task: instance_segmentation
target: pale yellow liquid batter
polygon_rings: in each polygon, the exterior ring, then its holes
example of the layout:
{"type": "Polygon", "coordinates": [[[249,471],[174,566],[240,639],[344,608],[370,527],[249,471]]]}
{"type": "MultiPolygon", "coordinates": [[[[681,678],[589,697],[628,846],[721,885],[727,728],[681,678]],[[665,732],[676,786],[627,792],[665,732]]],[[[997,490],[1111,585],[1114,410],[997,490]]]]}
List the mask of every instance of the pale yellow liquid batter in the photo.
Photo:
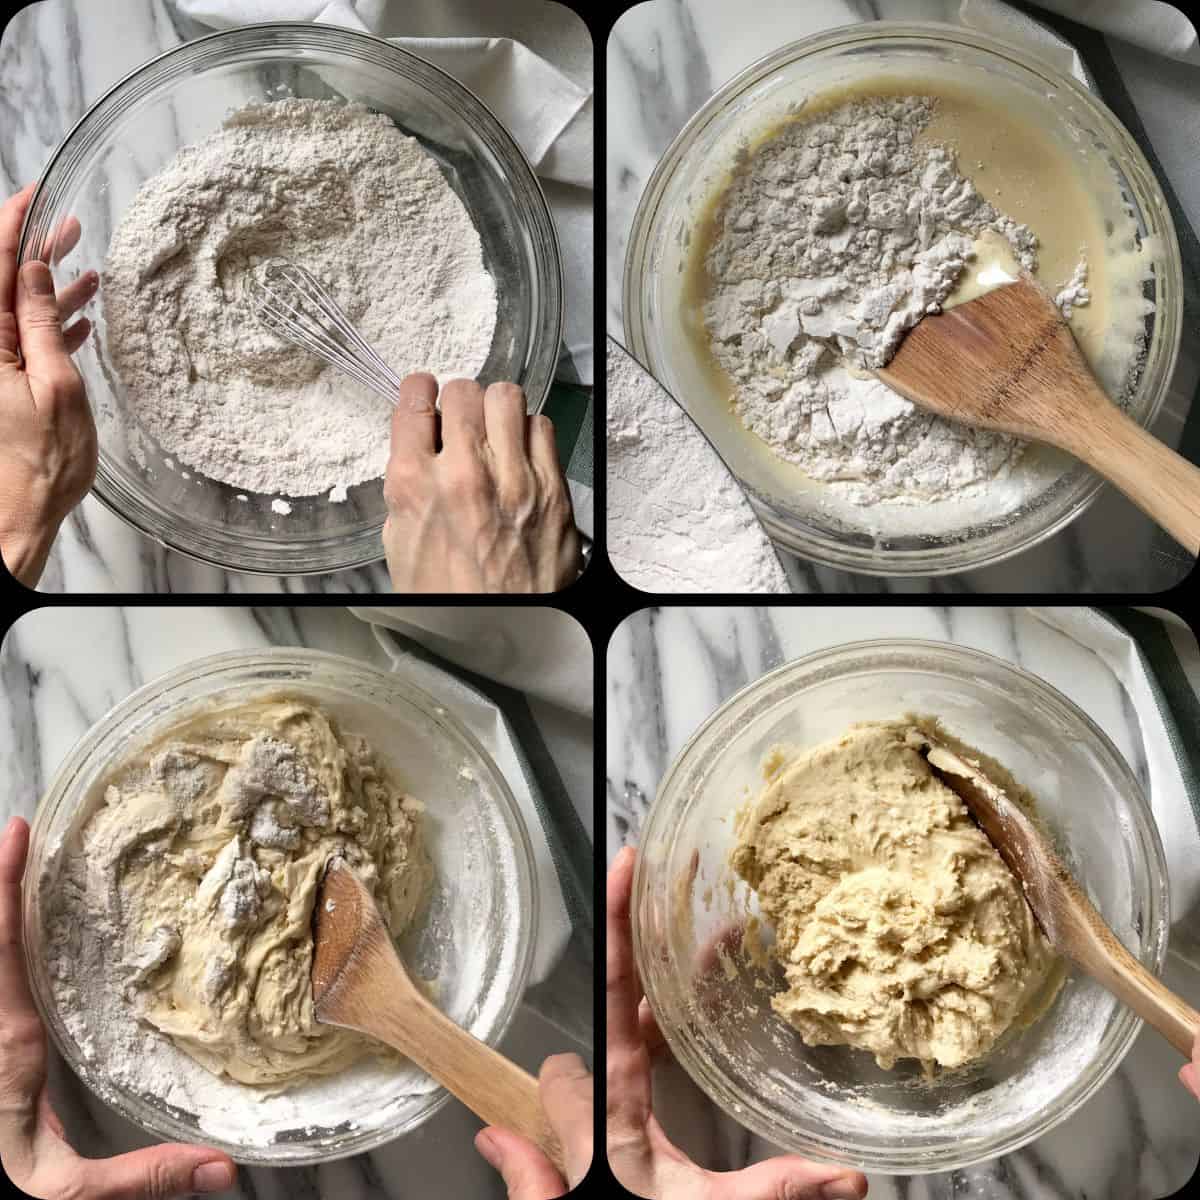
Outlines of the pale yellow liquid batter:
{"type": "MultiPolygon", "coordinates": [[[[1069,321],[1073,334],[1090,363],[1099,364],[1112,305],[1103,215],[1090,195],[1079,168],[1030,123],[965,92],[940,93],[936,116],[917,139],[918,144],[943,144],[955,151],[959,169],[989,203],[1015,220],[1030,227],[1039,238],[1037,278],[1054,292],[1069,280],[1081,256],[1087,260],[1091,304],[1075,309],[1069,321]]],[[[1006,243],[995,234],[977,241],[979,255],[947,303],[963,302],[1016,277],[1017,268],[1006,243]],[[1003,267],[1008,279],[992,277],[989,268],[1003,267]]]]}

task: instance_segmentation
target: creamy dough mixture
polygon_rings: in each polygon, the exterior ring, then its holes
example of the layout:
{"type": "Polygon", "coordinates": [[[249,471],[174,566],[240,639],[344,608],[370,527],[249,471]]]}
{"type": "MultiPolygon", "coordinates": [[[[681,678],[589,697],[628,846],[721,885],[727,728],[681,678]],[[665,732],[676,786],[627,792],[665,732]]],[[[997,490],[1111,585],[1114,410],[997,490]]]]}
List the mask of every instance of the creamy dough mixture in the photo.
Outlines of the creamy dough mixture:
{"type": "Polygon", "coordinates": [[[987,773],[1022,803],[1030,799],[999,766],[948,736],[932,719],[909,717],[899,721],[856,725],[840,738],[792,758],[777,755],[768,764],[768,782],[762,794],[739,815],[738,840],[732,854],[733,867],[752,886],[775,933],[774,954],[783,967],[788,986],[772,998],[773,1007],[812,1045],[843,1044],[871,1051],[884,1069],[902,1058],[920,1059],[926,1068],[962,1066],[986,1054],[1013,1023],[1026,1018],[1054,976],[1055,959],[1026,902],[1018,882],[956,794],[934,776],[920,750],[925,730],[982,762],[987,773]]]}
{"type": "Polygon", "coordinates": [[[399,788],[363,738],[340,729],[334,720],[305,700],[277,695],[239,705],[215,708],[185,721],[117,765],[108,779],[103,802],[83,828],[81,852],[67,861],[64,902],[51,931],[52,944],[71,937],[70,923],[82,915],[110,939],[132,1020],[141,1017],[214,1073],[277,1090],[309,1077],[335,1073],[361,1057],[373,1043],[352,1032],[316,1023],[310,985],[312,908],[326,862],[342,855],[371,890],[394,936],[410,922],[432,879],[421,836],[421,804],[399,788]]]}

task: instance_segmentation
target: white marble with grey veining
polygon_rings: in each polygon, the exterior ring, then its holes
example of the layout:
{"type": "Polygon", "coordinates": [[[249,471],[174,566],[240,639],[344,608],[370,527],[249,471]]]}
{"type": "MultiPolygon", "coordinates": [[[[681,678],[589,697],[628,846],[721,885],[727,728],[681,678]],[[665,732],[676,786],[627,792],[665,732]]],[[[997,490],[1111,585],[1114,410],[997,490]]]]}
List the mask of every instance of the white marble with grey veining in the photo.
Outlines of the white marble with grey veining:
{"type": "MultiPolygon", "coordinates": [[[[228,650],[293,644],[365,659],[387,669],[389,663],[368,625],[336,606],[80,608],[67,606],[40,609],[21,617],[0,642],[0,826],[15,812],[31,819],[39,798],[69,749],[107,710],[141,684],[191,659],[228,650]]],[[[237,1190],[222,1194],[231,1200],[394,1200],[412,1196],[504,1197],[501,1181],[470,1144],[481,1123],[454,1100],[421,1128],[369,1154],[311,1168],[241,1168],[237,1190]]],[[[576,1051],[591,1063],[593,980],[591,950],[574,940],[549,978],[528,993],[501,1048],[533,1073],[550,1053],[576,1051]]],[[[52,1093],[72,1144],[86,1156],[107,1156],[151,1143],[148,1137],[95,1098],[52,1053],[52,1093]]],[[[534,718],[577,812],[590,831],[593,802],[593,770],[589,728],[583,719],[531,701],[534,718]]]]}
{"type": "MultiPolygon", "coordinates": [[[[0,33],[0,196],[6,197],[40,175],[52,151],[89,106],[113,84],[153,56],[211,30],[177,13],[168,0],[44,0],[21,9],[0,33]]],[[[378,594],[392,591],[384,562],[325,575],[280,577],[239,574],[197,562],[144,537],[89,495],[65,523],[38,589],[50,593],[196,593],[237,595],[378,594]]],[[[501,6],[485,0],[389,0],[380,36],[509,36],[520,40],[583,86],[592,87],[592,49],[587,28],[574,13],[544,0],[506,0],[501,6]]],[[[566,185],[550,185],[547,189],[561,205],[577,241],[586,222],[566,185]]],[[[571,482],[577,521],[586,533],[592,532],[592,490],[571,482]]],[[[580,287],[578,271],[568,283],[568,290],[580,287]]]]}
{"type": "MultiPolygon", "coordinates": [[[[1140,736],[1122,685],[1093,653],[1021,609],[891,606],[887,607],[791,608],[679,607],[643,610],[628,618],[610,640],[607,656],[607,850],[609,861],[623,843],[636,843],[640,820],[670,762],[696,727],[731,694],[778,664],[835,644],[879,637],[915,637],[956,643],[994,654],[1037,673],[1081,706],[1114,742],[1144,785],[1147,776],[1140,736]]],[[[953,1174],[917,1177],[871,1176],[871,1200],[1152,1200],[1173,1194],[1191,1177],[1200,1155],[1200,1109],[1175,1080],[1179,1057],[1156,1033],[1144,1031],[1113,1078],[1076,1115],[1030,1146],[1010,1156],[953,1174]]],[[[656,1114],[672,1136],[707,1167],[730,1169],[770,1155],[773,1148],[722,1114],[675,1064],[667,1064],[656,1079],[656,1114]]],[[[1200,959],[1195,946],[1175,939],[1168,962],[1166,981],[1194,1005],[1200,1003],[1200,959]]]]}
{"type": "MultiPolygon", "coordinates": [[[[811,0],[800,5],[786,0],[756,0],[750,8],[720,0],[650,0],[627,11],[615,24],[607,45],[606,244],[606,321],[609,334],[625,345],[621,300],[621,285],[629,231],[642,190],[657,162],[684,124],[716,90],[745,67],[784,44],[843,24],[874,20],[958,21],[960,0],[811,0]]],[[[1146,594],[1166,589],[1187,576],[1194,562],[1111,488],[1106,488],[1092,508],[1060,535],[1001,564],[952,576],[884,579],[819,566],[780,551],[796,592],[870,594],[979,593],[1081,593],[1146,594]]],[[[1174,385],[1152,432],[1169,444],[1177,445],[1200,378],[1200,358],[1186,338],[1174,385]]]]}

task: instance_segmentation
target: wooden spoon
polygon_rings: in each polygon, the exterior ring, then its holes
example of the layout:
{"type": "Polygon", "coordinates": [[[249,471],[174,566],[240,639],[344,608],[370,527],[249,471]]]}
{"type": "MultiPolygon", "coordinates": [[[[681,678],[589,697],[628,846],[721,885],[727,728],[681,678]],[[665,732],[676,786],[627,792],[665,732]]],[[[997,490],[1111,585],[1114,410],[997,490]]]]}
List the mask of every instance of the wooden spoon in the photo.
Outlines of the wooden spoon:
{"type": "Polygon", "coordinates": [[[547,1122],[539,1100],[538,1082],[520,1067],[455,1024],[423,995],[406,972],[370,893],[341,858],[329,862],[315,905],[315,941],[311,979],[315,1014],[320,1022],[354,1029],[393,1046],[439,1082],[486,1123],[513,1130],[537,1144],[566,1178],[567,1172],[562,1147],[547,1122]]]}
{"type": "Polygon", "coordinates": [[[936,315],[926,316],[909,332],[886,367],[875,372],[882,381],[915,404],[957,422],[1051,444],[1070,453],[1108,479],[1191,553],[1200,553],[1200,470],[1149,434],[1111,402],[1090,371],[1052,298],[1034,280],[1025,278],[936,315]]]}
{"type": "Polygon", "coordinates": [[[973,763],[932,739],[925,739],[924,752],[934,773],[959,795],[1023,887],[1028,903],[1053,949],[1083,970],[1151,1025],[1190,1061],[1194,1039],[1200,1028],[1200,1015],[1152,974],[1124,947],[1079,887],[1068,868],[1026,814],[973,763]]]}

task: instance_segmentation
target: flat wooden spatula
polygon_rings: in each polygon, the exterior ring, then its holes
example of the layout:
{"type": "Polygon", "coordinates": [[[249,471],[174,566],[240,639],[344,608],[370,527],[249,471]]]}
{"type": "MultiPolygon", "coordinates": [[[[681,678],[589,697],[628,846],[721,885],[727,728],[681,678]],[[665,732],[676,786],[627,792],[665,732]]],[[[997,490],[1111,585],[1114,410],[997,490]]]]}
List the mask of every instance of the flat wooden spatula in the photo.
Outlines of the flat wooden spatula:
{"type": "Polygon", "coordinates": [[[1112,402],[1094,378],[1052,298],[1034,280],[1025,278],[935,315],[926,316],[908,333],[887,366],[875,372],[880,379],[916,405],[958,422],[1053,445],[1077,457],[1107,479],[1194,555],[1200,550],[1200,470],[1151,436],[1112,402]]]}
{"type": "Polygon", "coordinates": [[[319,1021],[359,1031],[395,1047],[445,1087],[486,1123],[506,1127],[534,1141],[566,1178],[566,1166],[561,1145],[547,1123],[539,1101],[537,1081],[523,1069],[455,1024],[421,993],[404,968],[371,895],[343,860],[336,858],[329,862],[314,910],[315,941],[311,980],[315,1013],[319,1021]]]}
{"type": "Polygon", "coordinates": [[[959,795],[1023,887],[1031,909],[1053,949],[1091,976],[1167,1039],[1186,1058],[1191,1059],[1193,1041],[1200,1028],[1200,1014],[1172,992],[1131,955],[1084,894],[1063,861],[1025,813],[971,761],[929,738],[922,748],[934,773],[959,795]]]}

